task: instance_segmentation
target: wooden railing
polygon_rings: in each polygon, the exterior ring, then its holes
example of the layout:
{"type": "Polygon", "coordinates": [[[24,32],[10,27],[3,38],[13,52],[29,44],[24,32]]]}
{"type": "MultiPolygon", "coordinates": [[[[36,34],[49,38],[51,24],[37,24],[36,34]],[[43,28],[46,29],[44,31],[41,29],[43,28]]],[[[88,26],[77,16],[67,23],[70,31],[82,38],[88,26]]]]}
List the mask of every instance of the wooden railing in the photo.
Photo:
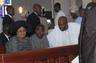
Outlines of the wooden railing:
{"type": "Polygon", "coordinates": [[[5,53],[5,49],[4,45],[1,45],[0,43],[0,54],[1,54],[5,53]]]}
{"type": "Polygon", "coordinates": [[[0,63],[71,63],[71,62],[78,54],[78,46],[77,45],[73,45],[71,46],[67,46],[61,47],[51,48],[41,49],[24,52],[22,52],[7,54],[1,54],[0,57],[0,63]]]}

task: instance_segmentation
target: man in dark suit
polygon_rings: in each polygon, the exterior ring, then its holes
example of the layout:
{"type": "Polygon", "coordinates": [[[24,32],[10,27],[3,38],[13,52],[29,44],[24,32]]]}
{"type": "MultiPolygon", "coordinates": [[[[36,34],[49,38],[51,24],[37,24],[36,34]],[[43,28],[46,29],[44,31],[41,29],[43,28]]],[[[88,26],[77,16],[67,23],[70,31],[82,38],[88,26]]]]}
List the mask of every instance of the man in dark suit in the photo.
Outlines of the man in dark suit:
{"type": "Polygon", "coordinates": [[[3,31],[0,35],[0,47],[4,46],[3,47],[4,51],[7,50],[5,48],[5,44],[8,42],[9,38],[9,24],[7,24],[3,26],[3,31]]]}
{"type": "Polygon", "coordinates": [[[7,16],[6,14],[3,18],[3,25],[7,24],[11,25],[10,24],[14,23],[13,17],[15,13],[14,10],[13,6],[7,6],[6,11],[7,9],[7,16]]]}
{"type": "Polygon", "coordinates": [[[31,32],[32,30],[32,36],[35,32],[35,29],[38,24],[40,24],[40,20],[39,16],[41,15],[41,5],[37,4],[34,4],[33,7],[33,12],[28,16],[27,21],[31,26],[32,27],[31,32]]]}
{"type": "Polygon", "coordinates": [[[93,1],[89,3],[86,8],[86,15],[84,19],[81,24],[81,29],[80,33],[79,42],[80,50],[79,48],[80,52],[80,56],[79,54],[80,58],[80,63],[96,63],[96,0],[91,0],[93,1]]]}

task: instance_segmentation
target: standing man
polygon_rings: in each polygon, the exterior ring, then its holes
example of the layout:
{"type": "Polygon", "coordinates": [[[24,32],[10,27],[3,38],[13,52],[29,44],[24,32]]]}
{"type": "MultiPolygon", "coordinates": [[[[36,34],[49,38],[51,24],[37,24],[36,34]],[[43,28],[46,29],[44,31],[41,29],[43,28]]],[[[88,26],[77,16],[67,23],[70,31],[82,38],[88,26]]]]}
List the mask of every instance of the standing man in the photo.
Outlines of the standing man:
{"type": "Polygon", "coordinates": [[[33,12],[28,16],[27,21],[31,26],[32,27],[31,32],[32,30],[32,36],[35,32],[35,29],[38,24],[40,24],[40,20],[39,16],[41,16],[41,5],[39,4],[34,4],[33,7],[33,12]]]}
{"type": "Polygon", "coordinates": [[[83,22],[82,20],[80,35],[79,39],[80,53],[80,58],[79,56],[80,60],[80,63],[96,63],[96,25],[95,27],[96,23],[96,0],[91,0],[93,1],[89,3],[86,8],[86,16],[84,20],[83,22]]]}
{"type": "Polygon", "coordinates": [[[82,20],[85,15],[85,9],[81,8],[79,11],[80,15],[76,18],[75,22],[81,25],[82,20]]]}
{"type": "Polygon", "coordinates": [[[6,44],[9,40],[10,35],[9,34],[9,24],[8,26],[7,24],[3,26],[3,31],[4,32],[0,33],[0,48],[2,46],[4,48],[4,52],[6,52],[5,46],[6,44]]]}
{"type": "Polygon", "coordinates": [[[15,12],[13,6],[7,6],[6,11],[7,9],[7,16],[6,14],[3,18],[3,26],[7,24],[9,25],[13,23],[14,23],[13,17],[15,14],[15,12]]]}
{"type": "Polygon", "coordinates": [[[61,9],[61,4],[57,2],[58,3],[55,3],[54,7],[54,11],[57,13],[55,17],[55,25],[58,25],[58,20],[60,16],[65,16],[65,14],[61,9]]]}

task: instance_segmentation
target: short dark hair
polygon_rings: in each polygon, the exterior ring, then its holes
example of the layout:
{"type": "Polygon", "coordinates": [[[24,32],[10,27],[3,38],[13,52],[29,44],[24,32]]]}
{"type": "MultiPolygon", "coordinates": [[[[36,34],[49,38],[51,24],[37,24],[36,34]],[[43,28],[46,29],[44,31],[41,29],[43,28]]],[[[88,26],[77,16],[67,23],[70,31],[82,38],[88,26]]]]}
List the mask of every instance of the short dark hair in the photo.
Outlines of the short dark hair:
{"type": "Polygon", "coordinates": [[[54,7],[59,7],[57,8],[61,9],[61,4],[58,2],[54,4],[54,7]]]}
{"type": "Polygon", "coordinates": [[[20,25],[20,23],[19,22],[17,27],[16,25],[16,29],[15,32],[17,32],[19,28],[24,27],[27,31],[27,27],[23,22],[22,20],[20,25]]]}
{"type": "Polygon", "coordinates": [[[11,6],[7,6],[6,10],[8,11],[11,7],[12,8],[14,7],[10,5],[11,6]]]}
{"type": "Polygon", "coordinates": [[[37,30],[37,28],[41,27],[44,32],[45,30],[45,28],[43,24],[39,24],[37,25],[35,30],[37,30]]]}
{"type": "Polygon", "coordinates": [[[28,22],[27,24],[26,22],[22,20],[19,20],[10,25],[10,33],[12,36],[16,35],[18,29],[22,27],[24,27],[26,29],[27,33],[28,36],[29,30],[28,22]]]}

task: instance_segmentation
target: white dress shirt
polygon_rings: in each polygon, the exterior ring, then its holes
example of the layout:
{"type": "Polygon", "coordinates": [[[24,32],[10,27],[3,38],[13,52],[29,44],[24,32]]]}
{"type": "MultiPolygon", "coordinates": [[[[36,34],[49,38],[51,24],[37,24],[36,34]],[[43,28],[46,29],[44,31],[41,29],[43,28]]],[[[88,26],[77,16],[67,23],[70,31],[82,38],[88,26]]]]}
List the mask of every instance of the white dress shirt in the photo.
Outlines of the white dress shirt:
{"type": "Polygon", "coordinates": [[[78,16],[76,20],[74,21],[77,23],[81,25],[82,19],[82,17],[78,16]]]}
{"type": "Polygon", "coordinates": [[[72,63],[79,63],[79,56],[78,56],[72,60],[72,63]]]}
{"type": "Polygon", "coordinates": [[[5,37],[8,39],[9,42],[9,36],[4,33],[5,37]]]}

